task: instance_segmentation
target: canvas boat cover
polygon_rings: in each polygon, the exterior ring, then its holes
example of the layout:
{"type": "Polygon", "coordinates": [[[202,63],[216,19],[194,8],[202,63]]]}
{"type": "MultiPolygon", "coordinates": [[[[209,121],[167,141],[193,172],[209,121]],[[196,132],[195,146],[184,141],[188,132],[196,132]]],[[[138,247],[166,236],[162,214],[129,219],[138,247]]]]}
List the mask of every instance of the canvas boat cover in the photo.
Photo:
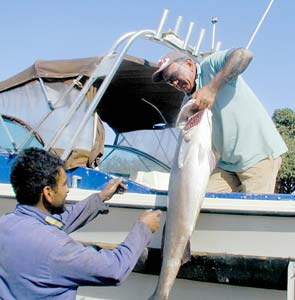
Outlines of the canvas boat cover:
{"type": "MultiPolygon", "coordinates": [[[[98,123],[92,115],[75,144],[73,151],[81,151],[88,160],[90,152],[95,148],[95,154],[91,156],[101,155],[104,141],[104,134],[101,120],[105,122],[117,133],[153,128],[154,124],[163,123],[163,117],[168,125],[173,127],[181,102],[183,95],[168,85],[161,83],[152,83],[151,76],[156,68],[155,64],[139,58],[126,55],[123,61],[96,109],[99,117],[98,123]]],[[[77,96],[85,82],[101,61],[103,57],[93,57],[89,58],[46,61],[37,61],[30,67],[16,75],[0,83],[0,113],[20,119],[38,132],[46,144],[51,140],[60,124],[62,124],[64,117],[69,111],[70,105],[76,100],[77,96]],[[79,75],[83,75],[80,81],[60,104],[59,100],[67,88],[79,75]],[[38,78],[42,78],[48,99],[44,95],[38,78]]],[[[93,85],[77,111],[54,146],[57,152],[62,153],[92,100],[102,81],[98,79],[93,85]]]]}

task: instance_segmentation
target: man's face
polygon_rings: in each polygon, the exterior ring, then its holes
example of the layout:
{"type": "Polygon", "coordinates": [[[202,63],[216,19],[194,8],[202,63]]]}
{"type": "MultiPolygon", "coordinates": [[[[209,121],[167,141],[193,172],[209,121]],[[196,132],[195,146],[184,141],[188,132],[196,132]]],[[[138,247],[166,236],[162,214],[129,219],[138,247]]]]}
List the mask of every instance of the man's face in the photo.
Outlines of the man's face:
{"type": "Polygon", "coordinates": [[[51,213],[54,214],[62,213],[65,209],[65,200],[67,195],[69,191],[67,184],[67,176],[65,170],[62,168],[60,168],[57,179],[57,183],[55,187],[52,190],[51,213]]]}
{"type": "Polygon", "coordinates": [[[171,85],[178,90],[187,93],[191,92],[195,85],[196,73],[196,68],[192,61],[188,60],[186,60],[181,64],[177,62],[174,62],[170,65],[164,70],[162,75],[163,79],[166,83],[171,85]]]}

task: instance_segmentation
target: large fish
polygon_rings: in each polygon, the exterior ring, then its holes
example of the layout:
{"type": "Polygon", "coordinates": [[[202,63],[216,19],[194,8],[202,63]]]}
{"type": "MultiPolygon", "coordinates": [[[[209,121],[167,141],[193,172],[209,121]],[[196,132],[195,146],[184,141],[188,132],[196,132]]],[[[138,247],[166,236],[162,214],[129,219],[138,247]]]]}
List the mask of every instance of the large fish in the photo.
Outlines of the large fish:
{"type": "Polygon", "coordinates": [[[161,271],[156,290],[149,300],[164,300],[168,299],[170,291],[175,281],[177,274],[182,263],[184,253],[188,253],[185,248],[189,246],[189,242],[195,226],[205,194],[210,174],[215,165],[214,155],[211,149],[212,115],[211,111],[207,109],[194,113],[191,108],[194,102],[189,101],[181,110],[178,116],[177,123],[181,130],[171,171],[168,192],[168,205],[166,218],[163,257],[161,271]]]}

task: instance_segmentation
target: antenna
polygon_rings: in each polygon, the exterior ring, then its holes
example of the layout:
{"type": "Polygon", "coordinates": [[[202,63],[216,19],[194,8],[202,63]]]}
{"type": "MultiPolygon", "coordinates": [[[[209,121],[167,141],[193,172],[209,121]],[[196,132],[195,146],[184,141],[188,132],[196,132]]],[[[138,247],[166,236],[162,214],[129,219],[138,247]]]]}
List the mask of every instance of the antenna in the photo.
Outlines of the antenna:
{"type": "Polygon", "coordinates": [[[250,49],[249,48],[251,45],[256,35],[262,24],[262,23],[264,20],[274,1],[275,0],[271,0],[269,4],[260,21],[257,26],[248,43],[246,47],[246,49],[250,49]]]}
{"type": "Polygon", "coordinates": [[[212,29],[212,39],[211,50],[214,50],[215,38],[215,36],[216,24],[218,20],[217,16],[213,16],[211,21],[213,26],[212,29]]]}

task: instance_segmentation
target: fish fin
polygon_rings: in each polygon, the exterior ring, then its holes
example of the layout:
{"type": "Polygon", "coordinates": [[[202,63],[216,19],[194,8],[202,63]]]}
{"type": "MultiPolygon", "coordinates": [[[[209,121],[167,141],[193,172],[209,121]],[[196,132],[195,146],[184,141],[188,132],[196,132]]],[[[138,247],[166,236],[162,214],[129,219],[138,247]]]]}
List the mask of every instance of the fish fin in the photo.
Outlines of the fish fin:
{"type": "Polygon", "coordinates": [[[176,124],[176,126],[182,129],[187,121],[189,117],[190,117],[194,114],[194,110],[192,108],[194,104],[194,102],[193,100],[189,100],[184,106],[183,105],[177,117],[176,124]]]}
{"type": "Polygon", "coordinates": [[[186,247],[184,251],[183,256],[181,260],[181,265],[185,264],[186,263],[191,260],[191,247],[190,240],[188,240],[186,247]]]}

